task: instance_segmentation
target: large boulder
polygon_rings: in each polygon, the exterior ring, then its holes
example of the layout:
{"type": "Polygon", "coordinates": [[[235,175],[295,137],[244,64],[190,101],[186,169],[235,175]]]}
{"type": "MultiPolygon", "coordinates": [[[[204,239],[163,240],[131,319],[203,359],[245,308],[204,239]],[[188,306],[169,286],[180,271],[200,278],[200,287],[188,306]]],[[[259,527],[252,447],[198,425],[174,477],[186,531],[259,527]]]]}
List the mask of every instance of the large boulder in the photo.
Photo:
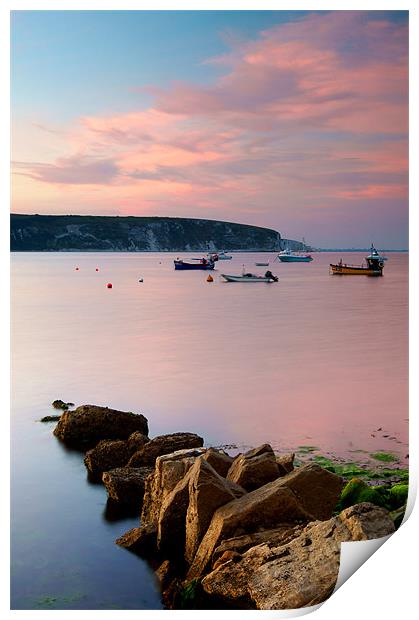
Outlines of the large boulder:
{"type": "Polygon", "coordinates": [[[202,447],[204,442],[203,438],[193,433],[185,432],[173,433],[175,434],[164,435],[156,437],[144,445],[136,452],[132,456],[128,464],[130,467],[154,466],[156,459],[160,456],[181,450],[202,447]]]}
{"type": "Polygon", "coordinates": [[[252,547],[264,544],[268,545],[269,547],[282,545],[299,536],[306,525],[283,524],[282,526],[273,529],[257,532],[223,540],[219,546],[214,550],[211,561],[213,565],[227,552],[233,552],[242,554],[252,547]]]}
{"type": "Polygon", "coordinates": [[[316,519],[325,520],[331,517],[336,507],[342,489],[344,485],[344,481],[341,477],[334,474],[321,467],[316,463],[308,463],[299,467],[278,480],[278,485],[291,489],[299,501],[302,507],[316,519]]]}
{"type": "Polygon", "coordinates": [[[194,579],[200,577],[204,572],[212,557],[213,552],[222,540],[276,527],[285,523],[295,524],[314,520],[313,516],[305,510],[292,490],[280,484],[280,478],[224,505],[215,511],[208,529],[202,540],[188,573],[188,579],[194,579]]]}
{"type": "Polygon", "coordinates": [[[243,496],[246,492],[243,488],[219,475],[206,458],[208,452],[197,460],[189,472],[189,502],[186,513],[186,521],[185,558],[187,562],[191,563],[202,539],[208,528],[214,513],[219,507],[237,498],[243,496]]]}
{"type": "Polygon", "coordinates": [[[231,604],[243,604],[260,609],[291,609],[305,607],[322,602],[333,592],[338,576],[340,560],[340,546],[342,541],[366,540],[391,534],[394,530],[394,526],[385,509],[364,503],[345,510],[338,516],[326,521],[317,521],[309,524],[296,538],[278,545],[260,544],[247,550],[241,557],[221,556],[213,571],[202,580],[202,586],[207,593],[231,604]]]}
{"type": "Polygon", "coordinates": [[[170,454],[160,456],[156,460],[154,474],[149,476],[145,482],[145,488],[141,520],[142,524],[152,524],[157,528],[161,505],[166,497],[184,477],[197,458],[205,452],[205,448],[194,448],[192,449],[180,450],[170,454]]]}
{"type": "Polygon", "coordinates": [[[242,454],[238,455],[234,460],[227,474],[227,479],[238,484],[247,490],[251,491],[264,485],[274,480],[279,477],[280,473],[273,450],[268,443],[242,454]]]}
{"type": "Polygon", "coordinates": [[[223,451],[211,447],[208,448],[203,457],[215,470],[221,477],[226,477],[229,470],[232,464],[234,459],[227,454],[223,451]]]}
{"type": "Polygon", "coordinates": [[[103,474],[102,479],[109,496],[112,501],[122,505],[140,510],[143,499],[145,483],[146,478],[151,474],[153,468],[145,467],[141,468],[122,467],[109,470],[103,474]]]}
{"type": "Polygon", "coordinates": [[[158,522],[157,533],[157,546],[159,550],[169,557],[182,561],[184,552],[185,540],[185,523],[186,515],[189,499],[189,475],[192,467],[187,474],[164,499],[161,505],[158,522]]]}
{"type": "Polygon", "coordinates": [[[130,456],[143,447],[143,446],[150,441],[149,437],[145,435],[139,431],[136,431],[130,435],[127,440],[129,452],[130,452],[130,456]]]}
{"type": "Polygon", "coordinates": [[[64,412],[54,430],[55,436],[68,444],[77,448],[87,449],[94,446],[102,439],[127,439],[134,431],[139,431],[144,435],[148,435],[148,421],[142,414],[136,414],[93,405],[84,405],[73,410],[64,412]]]}
{"type": "Polygon", "coordinates": [[[178,557],[185,555],[186,560],[190,562],[193,558],[201,540],[211,520],[213,514],[217,508],[238,497],[242,496],[245,492],[241,487],[221,477],[205,459],[205,455],[198,458],[189,470],[186,476],[182,479],[165,499],[161,506],[158,524],[158,536],[157,540],[158,548],[178,557]]]}
{"type": "Polygon", "coordinates": [[[95,447],[87,452],[84,459],[84,462],[90,474],[96,478],[101,476],[103,472],[116,468],[125,466],[130,457],[130,454],[127,442],[122,440],[102,440],[95,447]]]}

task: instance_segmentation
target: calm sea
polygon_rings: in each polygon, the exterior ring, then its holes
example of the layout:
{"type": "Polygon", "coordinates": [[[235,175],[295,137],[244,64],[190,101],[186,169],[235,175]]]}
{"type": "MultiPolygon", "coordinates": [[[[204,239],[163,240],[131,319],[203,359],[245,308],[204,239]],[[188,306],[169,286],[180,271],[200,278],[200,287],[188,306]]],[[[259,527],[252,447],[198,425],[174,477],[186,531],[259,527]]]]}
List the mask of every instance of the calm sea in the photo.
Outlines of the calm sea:
{"type": "MultiPolygon", "coordinates": [[[[185,430],[201,434],[209,445],[233,444],[239,450],[268,441],[281,452],[304,445],[316,446],[322,453],[349,459],[378,450],[395,452],[404,464],[407,453],[408,254],[390,254],[382,278],[329,276],[328,264],[340,259],[341,254],[318,253],[311,264],[283,264],[273,261],[275,254],[235,254],[232,261],[219,261],[213,283],[206,283],[207,272],[174,272],[172,254],[102,253],[15,253],[12,260],[12,609],[134,609],[162,607],[152,572],[142,560],[113,544],[116,537],[139,522],[135,517],[116,521],[106,510],[106,493],[101,485],[88,484],[81,454],[67,450],[52,436],[53,425],[38,422],[42,416],[53,413],[50,404],[56,397],[79,404],[90,403],[143,413],[149,420],[150,436],[185,430]],[[270,260],[270,269],[279,276],[279,284],[238,284],[221,282],[219,273],[241,273],[242,267],[262,273],[266,268],[253,266],[256,260],[270,260]]],[[[343,255],[346,262],[361,263],[363,254],[343,255]]]]}

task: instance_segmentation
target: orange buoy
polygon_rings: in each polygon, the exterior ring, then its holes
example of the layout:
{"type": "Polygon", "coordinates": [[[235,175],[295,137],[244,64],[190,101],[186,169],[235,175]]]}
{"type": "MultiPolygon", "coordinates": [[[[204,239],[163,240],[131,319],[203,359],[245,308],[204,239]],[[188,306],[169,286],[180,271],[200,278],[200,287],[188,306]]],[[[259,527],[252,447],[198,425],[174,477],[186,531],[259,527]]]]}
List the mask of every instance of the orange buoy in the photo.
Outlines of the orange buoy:
{"type": "Polygon", "coordinates": [[[113,283],[108,283],[107,286],[108,289],[111,289],[113,285],[111,284],[113,283]]]}
{"type": "Polygon", "coordinates": [[[207,278],[207,282],[213,282],[213,277],[209,274],[207,278]]]}

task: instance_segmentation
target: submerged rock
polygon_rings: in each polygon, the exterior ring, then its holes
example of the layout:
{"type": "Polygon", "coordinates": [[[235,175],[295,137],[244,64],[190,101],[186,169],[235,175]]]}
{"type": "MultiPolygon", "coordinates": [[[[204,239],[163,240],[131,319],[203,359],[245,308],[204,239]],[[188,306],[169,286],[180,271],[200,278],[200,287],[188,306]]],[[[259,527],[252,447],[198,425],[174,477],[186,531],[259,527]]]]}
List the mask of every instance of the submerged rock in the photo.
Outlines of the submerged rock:
{"type": "Polygon", "coordinates": [[[300,535],[285,544],[274,545],[262,544],[250,548],[239,558],[235,557],[224,562],[218,562],[213,571],[202,580],[202,586],[207,593],[229,602],[246,603],[259,609],[291,609],[305,607],[322,602],[332,593],[338,577],[340,558],[340,545],[342,541],[365,540],[382,537],[394,533],[394,526],[386,510],[369,504],[364,503],[345,510],[338,516],[325,521],[316,521],[306,526],[300,535]]]}
{"type": "Polygon", "coordinates": [[[157,532],[155,527],[151,525],[143,526],[129,530],[115,541],[118,545],[125,548],[134,553],[144,557],[148,557],[156,552],[156,546],[157,532]]]}
{"type": "Polygon", "coordinates": [[[156,459],[160,456],[173,453],[180,450],[202,447],[204,442],[203,438],[193,433],[185,432],[180,432],[173,434],[158,436],[148,442],[132,455],[128,465],[132,467],[150,466],[154,466],[156,459]]]}
{"type": "Polygon", "coordinates": [[[85,456],[84,462],[90,474],[95,477],[101,476],[102,473],[116,468],[125,466],[130,457],[130,453],[127,441],[119,440],[103,440],[98,443],[96,447],[88,451],[85,456]]]}
{"type": "Polygon", "coordinates": [[[273,450],[269,444],[268,443],[237,456],[234,460],[227,474],[227,479],[233,481],[249,491],[256,489],[274,480],[279,477],[280,473],[273,450]]]}
{"type": "Polygon", "coordinates": [[[92,447],[103,439],[126,439],[136,431],[148,436],[148,421],[142,414],[136,414],[93,405],[83,405],[74,410],[63,413],[54,431],[55,436],[64,442],[75,447],[84,448],[92,447]]]}
{"type": "Polygon", "coordinates": [[[102,479],[109,496],[114,502],[140,510],[142,504],[146,479],[152,472],[152,468],[146,467],[141,468],[119,467],[103,473],[102,479]]]}
{"type": "Polygon", "coordinates": [[[45,416],[39,421],[44,422],[49,422],[56,421],[60,420],[61,416],[62,415],[47,415],[49,416],[45,416]]]}
{"type": "Polygon", "coordinates": [[[57,409],[68,410],[69,408],[74,406],[74,403],[68,402],[67,403],[61,400],[62,399],[57,399],[52,402],[52,406],[57,409]]]}

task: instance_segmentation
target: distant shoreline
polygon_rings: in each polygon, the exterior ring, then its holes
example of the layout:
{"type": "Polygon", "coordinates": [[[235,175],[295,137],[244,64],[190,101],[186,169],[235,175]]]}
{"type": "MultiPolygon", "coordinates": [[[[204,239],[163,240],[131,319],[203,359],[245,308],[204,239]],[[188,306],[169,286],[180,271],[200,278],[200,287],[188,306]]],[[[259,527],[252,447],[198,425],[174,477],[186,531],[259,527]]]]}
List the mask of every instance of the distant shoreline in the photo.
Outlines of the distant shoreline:
{"type": "MultiPolygon", "coordinates": [[[[206,250],[186,250],[182,249],[168,250],[130,250],[80,249],[76,249],[46,250],[10,250],[10,253],[47,253],[51,254],[56,253],[60,254],[65,253],[104,253],[109,254],[113,253],[134,254],[149,254],[158,253],[173,254],[177,253],[188,254],[208,253],[206,250]]],[[[360,248],[344,249],[340,248],[334,249],[309,249],[306,251],[313,253],[354,253],[369,252],[371,248],[360,248]]],[[[281,250],[252,249],[250,250],[229,250],[229,254],[258,253],[265,253],[269,254],[281,252],[281,250]]],[[[380,249],[380,252],[389,253],[409,253],[409,249],[380,249]]]]}

